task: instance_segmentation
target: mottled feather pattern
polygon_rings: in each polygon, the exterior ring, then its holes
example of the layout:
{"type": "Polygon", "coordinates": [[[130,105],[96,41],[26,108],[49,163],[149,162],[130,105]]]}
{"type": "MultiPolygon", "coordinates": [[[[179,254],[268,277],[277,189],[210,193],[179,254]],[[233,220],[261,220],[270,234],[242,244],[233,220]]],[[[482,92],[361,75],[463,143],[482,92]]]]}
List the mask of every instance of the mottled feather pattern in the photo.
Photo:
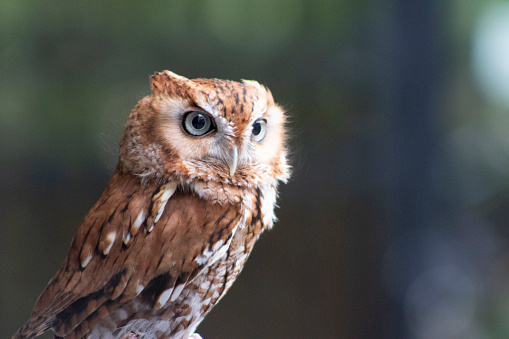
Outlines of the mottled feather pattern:
{"type": "Polygon", "coordinates": [[[28,323],[15,334],[13,338],[29,338],[50,329],[60,338],[187,338],[192,336],[200,322],[229,289],[242,269],[257,239],[264,230],[272,227],[278,181],[286,181],[289,175],[289,167],[286,162],[286,149],[283,111],[275,104],[269,91],[254,81],[235,82],[215,79],[188,79],[165,70],[151,77],[152,95],[140,100],[129,117],[119,148],[119,163],[103,194],[84,219],[73,240],[68,256],[39,298],[28,323]],[[182,125],[189,111],[202,112],[203,119],[211,119],[213,129],[202,136],[190,135],[182,125]],[[268,127],[264,138],[253,140],[254,124],[261,122],[268,127]]]}

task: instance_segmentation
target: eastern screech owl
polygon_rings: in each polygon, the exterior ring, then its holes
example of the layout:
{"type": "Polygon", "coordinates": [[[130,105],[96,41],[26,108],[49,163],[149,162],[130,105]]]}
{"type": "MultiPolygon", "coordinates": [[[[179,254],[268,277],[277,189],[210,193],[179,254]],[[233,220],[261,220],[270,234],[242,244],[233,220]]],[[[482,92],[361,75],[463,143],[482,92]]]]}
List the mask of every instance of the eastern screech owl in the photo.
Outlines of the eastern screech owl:
{"type": "Polygon", "coordinates": [[[87,215],[73,239],[68,257],[38,299],[29,322],[15,334],[13,338],[28,338],[52,329],[57,337],[72,338],[126,338],[132,336],[147,338],[198,338],[194,331],[206,315],[228,290],[238,275],[261,232],[272,227],[278,182],[287,180],[290,172],[287,157],[284,111],[275,104],[270,91],[254,81],[237,82],[214,79],[188,79],[165,70],[151,76],[152,94],[140,100],[130,115],[119,146],[119,162],[103,194],[87,215]]]}

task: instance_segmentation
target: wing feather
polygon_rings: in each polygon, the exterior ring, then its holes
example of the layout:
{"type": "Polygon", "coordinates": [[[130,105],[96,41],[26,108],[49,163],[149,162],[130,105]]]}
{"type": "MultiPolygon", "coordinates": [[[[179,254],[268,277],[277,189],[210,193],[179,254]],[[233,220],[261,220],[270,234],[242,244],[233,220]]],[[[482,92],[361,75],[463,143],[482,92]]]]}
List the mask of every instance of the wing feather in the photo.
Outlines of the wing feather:
{"type": "Polygon", "coordinates": [[[104,193],[85,218],[73,240],[68,257],[36,302],[31,319],[14,337],[29,337],[52,328],[58,336],[65,336],[73,333],[77,336],[84,334],[109,311],[134,298],[143,298],[150,307],[157,309],[175,300],[185,287],[203,269],[217,260],[217,253],[231,242],[232,236],[242,219],[240,205],[226,205],[214,204],[186,190],[177,190],[177,182],[161,184],[142,184],[138,177],[120,173],[117,169],[104,193]]]}

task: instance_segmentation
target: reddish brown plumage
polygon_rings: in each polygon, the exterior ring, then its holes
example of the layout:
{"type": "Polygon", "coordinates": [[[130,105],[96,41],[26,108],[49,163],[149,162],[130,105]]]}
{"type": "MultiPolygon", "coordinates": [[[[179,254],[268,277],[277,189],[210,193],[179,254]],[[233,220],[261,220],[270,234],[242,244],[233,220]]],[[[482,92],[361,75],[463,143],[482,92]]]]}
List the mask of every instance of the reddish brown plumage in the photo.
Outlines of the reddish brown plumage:
{"type": "Polygon", "coordinates": [[[185,338],[193,334],[198,324],[229,288],[241,270],[259,234],[272,226],[274,205],[278,180],[286,180],[289,172],[285,159],[284,120],[283,112],[275,105],[269,92],[255,82],[239,83],[214,79],[189,80],[166,71],[154,75],[151,80],[153,94],[141,100],[130,115],[120,146],[119,163],[105,191],[87,215],[74,238],[67,258],[37,301],[30,321],[15,334],[14,338],[30,337],[51,329],[60,337],[72,338],[91,337],[123,337],[137,333],[148,338],[185,338]],[[217,130],[205,137],[196,138],[185,134],[179,125],[187,111],[198,109],[214,119],[217,130]],[[269,121],[267,134],[272,146],[251,140],[251,124],[261,118],[269,121]],[[234,149],[239,154],[238,167],[231,176],[229,153],[234,149]],[[185,149],[195,144],[195,149],[185,149]]]}

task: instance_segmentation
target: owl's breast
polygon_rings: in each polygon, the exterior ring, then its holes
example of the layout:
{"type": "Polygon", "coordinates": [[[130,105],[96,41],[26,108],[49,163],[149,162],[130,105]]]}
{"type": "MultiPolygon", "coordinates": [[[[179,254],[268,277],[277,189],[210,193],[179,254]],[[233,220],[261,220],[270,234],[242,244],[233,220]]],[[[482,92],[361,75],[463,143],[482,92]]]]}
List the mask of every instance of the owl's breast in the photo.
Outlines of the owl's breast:
{"type": "Polygon", "coordinates": [[[262,220],[258,219],[254,224],[246,224],[246,219],[240,222],[228,248],[223,255],[199,275],[186,287],[187,293],[182,293],[180,298],[175,302],[181,314],[175,318],[176,322],[182,323],[180,334],[175,333],[175,338],[185,338],[194,332],[198,325],[226,293],[237,278],[244,266],[257,238],[263,230],[262,220]]]}
{"type": "MultiPolygon", "coordinates": [[[[166,208],[150,235],[142,235],[145,239],[144,246],[148,244],[147,238],[160,239],[150,243],[147,253],[159,253],[149,260],[154,263],[147,266],[148,272],[153,271],[148,281],[140,270],[130,278],[141,281],[142,292],[136,297],[126,302],[92,330],[91,334],[97,334],[103,337],[119,338],[132,331],[143,333],[147,338],[154,337],[188,338],[207,314],[227,292],[240,273],[259,236],[267,227],[265,213],[269,213],[272,220],[271,191],[264,194],[263,190],[259,189],[243,193],[242,204],[217,204],[194,194],[178,191],[168,200],[166,208]],[[174,267],[181,267],[177,272],[174,267]]],[[[132,243],[134,247],[140,245],[135,238],[132,243]]]]}

